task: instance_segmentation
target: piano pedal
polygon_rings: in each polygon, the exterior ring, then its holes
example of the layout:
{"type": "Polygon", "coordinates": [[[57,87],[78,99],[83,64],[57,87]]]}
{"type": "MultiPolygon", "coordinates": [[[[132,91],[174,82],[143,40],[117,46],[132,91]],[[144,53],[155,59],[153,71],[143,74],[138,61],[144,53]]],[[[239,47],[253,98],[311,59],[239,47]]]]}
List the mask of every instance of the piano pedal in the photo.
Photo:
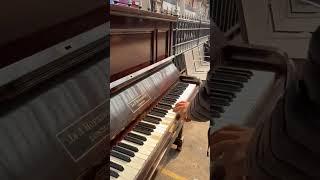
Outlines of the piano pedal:
{"type": "Polygon", "coordinates": [[[183,140],[184,142],[184,137],[183,136],[181,137],[176,139],[174,143],[177,147],[176,150],[180,152],[182,150],[183,140]]]}

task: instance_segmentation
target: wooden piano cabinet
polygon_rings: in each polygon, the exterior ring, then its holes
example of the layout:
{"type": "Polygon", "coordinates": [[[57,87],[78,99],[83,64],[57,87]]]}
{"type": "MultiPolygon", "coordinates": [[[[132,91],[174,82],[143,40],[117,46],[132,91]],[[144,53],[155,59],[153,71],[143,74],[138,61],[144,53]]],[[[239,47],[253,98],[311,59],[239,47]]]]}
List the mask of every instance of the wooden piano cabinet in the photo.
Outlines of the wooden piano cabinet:
{"type": "Polygon", "coordinates": [[[134,72],[151,64],[152,56],[152,45],[153,31],[142,31],[136,30],[138,31],[124,32],[116,32],[111,36],[110,57],[110,74],[113,76],[112,79],[114,78],[118,79],[134,72]]]}
{"type": "Polygon", "coordinates": [[[110,10],[111,17],[110,18],[111,33],[110,42],[110,68],[111,82],[121,78],[163,59],[170,56],[172,44],[172,24],[176,22],[177,18],[173,16],[169,16],[121,6],[111,5],[110,10]]]}

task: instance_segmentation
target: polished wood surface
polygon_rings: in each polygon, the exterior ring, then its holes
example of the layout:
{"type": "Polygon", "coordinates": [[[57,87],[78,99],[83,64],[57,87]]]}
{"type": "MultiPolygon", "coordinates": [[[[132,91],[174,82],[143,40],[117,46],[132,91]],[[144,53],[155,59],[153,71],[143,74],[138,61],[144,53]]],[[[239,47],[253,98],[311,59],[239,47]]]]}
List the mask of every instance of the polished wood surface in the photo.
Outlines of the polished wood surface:
{"type": "Polygon", "coordinates": [[[110,5],[110,12],[111,16],[110,18],[111,32],[110,63],[111,81],[114,81],[163,59],[169,56],[171,52],[172,42],[172,23],[176,22],[177,18],[173,16],[165,15],[122,6],[110,5]]]}

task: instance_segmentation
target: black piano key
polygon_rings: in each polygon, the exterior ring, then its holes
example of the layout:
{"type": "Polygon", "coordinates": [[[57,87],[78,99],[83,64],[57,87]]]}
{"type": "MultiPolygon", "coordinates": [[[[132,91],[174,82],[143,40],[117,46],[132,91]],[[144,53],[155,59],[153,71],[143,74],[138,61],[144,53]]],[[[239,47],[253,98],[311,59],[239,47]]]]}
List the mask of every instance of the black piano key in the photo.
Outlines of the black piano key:
{"type": "Polygon", "coordinates": [[[241,76],[233,75],[222,73],[215,72],[217,73],[213,73],[213,77],[215,77],[221,79],[227,80],[236,81],[244,83],[244,82],[248,82],[248,78],[241,76]]]}
{"type": "Polygon", "coordinates": [[[171,92],[176,93],[180,95],[183,94],[184,90],[180,89],[175,89],[168,91],[171,92]]]}
{"type": "Polygon", "coordinates": [[[158,107],[154,107],[153,110],[166,114],[168,113],[168,110],[163,109],[158,107]]]}
{"type": "Polygon", "coordinates": [[[169,104],[164,103],[160,102],[157,104],[157,107],[168,110],[171,110],[172,108],[173,107],[169,104]]]}
{"type": "Polygon", "coordinates": [[[231,96],[233,98],[237,97],[235,96],[237,95],[233,92],[221,90],[215,89],[210,89],[210,92],[215,93],[225,94],[231,96]]]}
{"type": "Polygon", "coordinates": [[[210,109],[216,111],[220,113],[224,113],[225,111],[223,107],[223,106],[216,105],[212,105],[211,104],[210,109]]]}
{"type": "Polygon", "coordinates": [[[118,178],[119,176],[120,175],[116,172],[110,169],[110,176],[115,177],[113,178],[118,178]]]}
{"type": "Polygon", "coordinates": [[[141,136],[137,134],[132,133],[128,133],[128,136],[134,138],[138,139],[142,141],[147,141],[147,138],[143,136],[141,136]]]}
{"type": "Polygon", "coordinates": [[[121,143],[121,142],[117,144],[119,146],[132,151],[134,152],[138,152],[138,148],[135,147],[125,143],[121,143]]]}
{"type": "Polygon", "coordinates": [[[210,82],[209,80],[208,85],[208,87],[211,88],[225,90],[237,92],[240,92],[242,88],[243,87],[239,86],[224,83],[214,82],[210,82]]]}
{"type": "Polygon", "coordinates": [[[230,95],[213,92],[210,92],[209,96],[214,98],[215,97],[222,98],[228,100],[230,103],[232,101],[233,97],[230,95]]]}
{"type": "Polygon", "coordinates": [[[180,95],[168,94],[164,97],[169,98],[176,100],[180,98],[180,95]]]}
{"type": "Polygon", "coordinates": [[[148,116],[147,115],[144,119],[144,121],[149,122],[155,124],[160,124],[160,122],[158,122],[162,120],[160,118],[160,120],[154,117],[148,116]]]}
{"type": "Polygon", "coordinates": [[[123,166],[118,164],[111,161],[110,162],[110,167],[111,167],[117,170],[122,172],[123,170],[124,172],[124,167],[123,166]]]}
{"type": "Polygon", "coordinates": [[[144,144],[143,141],[137,139],[127,136],[125,136],[124,139],[128,141],[139,145],[143,145],[144,144]]]}
{"type": "Polygon", "coordinates": [[[184,91],[186,88],[187,87],[177,86],[173,89],[175,90],[184,91]]]}
{"type": "Polygon", "coordinates": [[[210,103],[211,101],[213,105],[214,105],[229,106],[230,104],[231,103],[227,100],[222,98],[214,97],[212,98],[210,98],[210,103]]]}
{"type": "Polygon", "coordinates": [[[176,99],[174,99],[167,97],[163,97],[161,100],[168,102],[168,104],[175,103],[176,101],[176,99]]]}
{"type": "Polygon", "coordinates": [[[116,146],[112,148],[113,150],[121,153],[126,155],[130,157],[134,157],[135,155],[133,152],[122,148],[120,146],[116,146]]]}
{"type": "Polygon", "coordinates": [[[153,132],[153,128],[151,128],[140,125],[138,125],[138,124],[134,127],[139,128],[146,131],[153,132]]]}
{"type": "Polygon", "coordinates": [[[124,155],[112,150],[110,154],[112,156],[127,162],[131,162],[131,159],[127,156],[124,155]]]}
{"type": "Polygon", "coordinates": [[[239,72],[247,74],[251,76],[254,75],[252,74],[254,73],[249,70],[235,68],[229,67],[225,67],[221,66],[223,67],[218,67],[218,69],[231,71],[235,72],[239,72]]]}
{"type": "Polygon", "coordinates": [[[215,118],[220,118],[221,116],[219,112],[213,110],[211,111],[210,112],[211,116],[215,118]]]}
{"type": "Polygon", "coordinates": [[[173,92],[169,92],[168,95],[178,97],[179,98],[181,94],[179,93],[173,92]]]}
{"type": "Polygon", "coordinates": [[[165,100],[167,99],[163,99],[159,102],[170,105],[171,106],[177,101],[165,100]]]}
{"type": "Polygon", "coordinates": [[[144,126],[149,128],[156,129],[156,126],[155,125],[142,122],[138,122],[138,125],[144,126]]]}
{"type": "Polygon", "coordinates": [[[148,115],[144,118],[151,119],[153,119],[158,121],[162,121],[162,119],[161,118],[148,115]]]}
{"type": "Polygon", "coordinates": [[[187,83],[179,82],[176,84],[176,87],[187,87],[189,85],[187,83]]]}
{"type": "Polygon", "coordinates": [[[147,135],[151,135],[151,132],[149,131],[147,131],[137,127],[135,127],[134,129],[133,127],[133,132],[137,132],[147,135]]]}
{"type": "Polygon", "coordinates": [[[149,112],[149,114],[154,116],[161,117],[165,117],[165,114],[157,111],[155,111],[153,110],[149,112]]]}
{"type": "Polygon", "coordinates": [[[188,87],[189,84],[187,83],[182,82],[178,82],[177,85],[178,86],[188,87]]]}
{"type": "Polygon", "coordinates": [[[176,99],[169,97],[164,96],[162,99],[163,100],[164,100],[175,103],[176,101],[176,99]]]}
{"type": "Polygon", "coordinates": [[[243,87],[243,83],[235,81],[227,80],[225,80],[213,77],[212,80],[214,82],[222,83],[227,84],[235,85],[242,88],[243,87]]]}
{"type": "Polygon", "coordinates": [[[248,79],[252,78],[251,77],[251,75],[247,73],[238,72],[230,70],[216,69],[215,72],[220,73],[224,73],[232,75],[237,75],[245,77],[248,79]]]}

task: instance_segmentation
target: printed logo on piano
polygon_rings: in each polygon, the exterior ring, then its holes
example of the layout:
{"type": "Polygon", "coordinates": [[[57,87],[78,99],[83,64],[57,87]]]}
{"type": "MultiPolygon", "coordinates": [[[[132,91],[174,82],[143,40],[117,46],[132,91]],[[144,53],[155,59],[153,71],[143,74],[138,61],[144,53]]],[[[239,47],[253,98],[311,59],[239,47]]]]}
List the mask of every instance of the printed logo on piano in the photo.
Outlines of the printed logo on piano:
{"type": "Polygon", "coordinates": [[[106,138],[107,130],[107,126],[106,119],[107,115],[104,108],[106,103],[104,103],[98,107],[94,110],[87,114],[79,120],[72,124],[67,127],[57,134],[56,136],[58,140],[63,146],[64,148],[74,161],[77,162],[83,157],[92,149],[104,139],[106,138]]]}
{"type": "Polygon", "coordinates": [[[129,89],[130,91],[127,92],[130,99],[127,104],[131,111],[134,113],[145,104],[149,101],[151,100],[151,98],[146,90],[144,90],[138,86],[135,86],[129,89]]]}

